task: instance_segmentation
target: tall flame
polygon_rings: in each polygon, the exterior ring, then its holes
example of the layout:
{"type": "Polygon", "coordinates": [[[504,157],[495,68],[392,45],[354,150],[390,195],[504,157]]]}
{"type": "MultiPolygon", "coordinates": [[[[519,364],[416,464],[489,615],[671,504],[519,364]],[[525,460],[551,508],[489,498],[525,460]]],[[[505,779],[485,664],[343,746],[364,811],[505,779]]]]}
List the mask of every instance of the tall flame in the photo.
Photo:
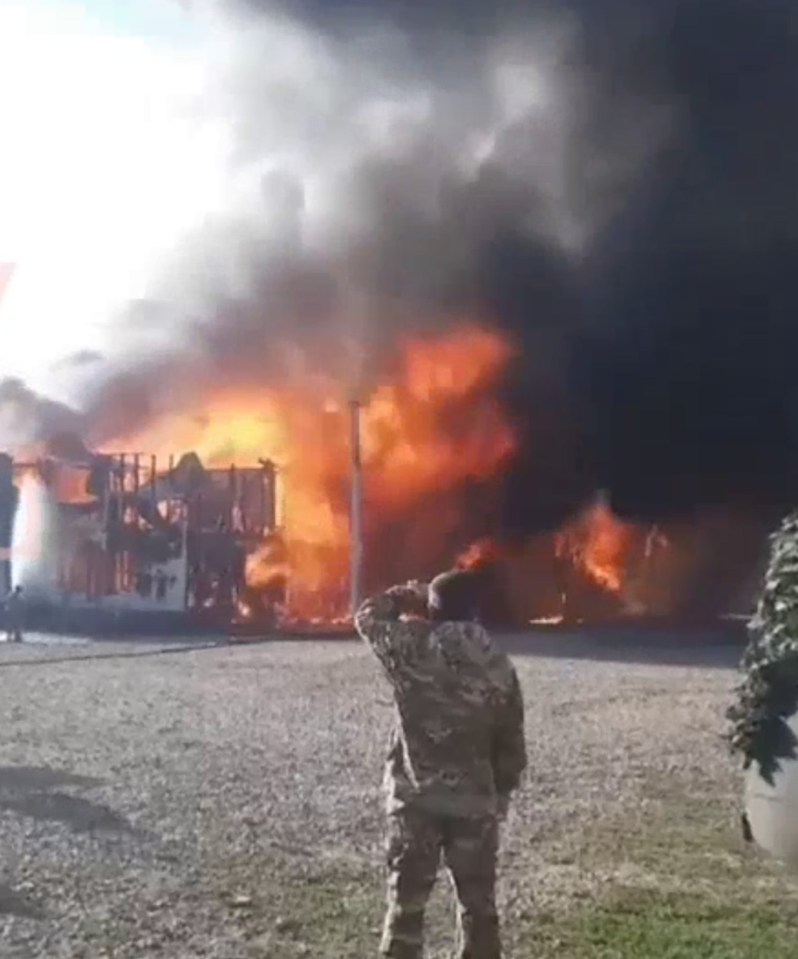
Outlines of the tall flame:
{"type": "Polygon", "coordinates": [[[616,594],[620,593],[624,584],[630,555],[638,539],[638,529],[634,525],[622,522],[613,514],[605,499],[601,498],[557,535],[557,547],[559,555],[567,557],[596,583],[604,589],[616,594]]]}

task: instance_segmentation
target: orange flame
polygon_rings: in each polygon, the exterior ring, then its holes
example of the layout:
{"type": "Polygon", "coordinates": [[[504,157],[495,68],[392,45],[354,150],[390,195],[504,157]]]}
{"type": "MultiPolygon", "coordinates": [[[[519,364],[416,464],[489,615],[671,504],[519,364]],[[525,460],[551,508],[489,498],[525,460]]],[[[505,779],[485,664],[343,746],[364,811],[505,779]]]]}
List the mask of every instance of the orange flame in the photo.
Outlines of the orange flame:
{"type": "Polygon", "coordinates": [[[473,327],[467,327],[457,332],[434,340],[412,341],[405,346],[404,362],[397,382],[378,387],[363,409],[363,439],[364,463],[379,470],[379,479],[374,485],[374,492],[383,506],[405,506],[422,494],[438,489],[442,490],[467,477],[480,479],[492,476],[514,447],[513,436],[496,404],[487,401],[472,406],[468,400],[496,382],[511,354],[509,346],[496,335],[473,327]],[[469,415],[466,429],[447,429],[446,414],[468,405],[469,415]]]}
{"type": "MultiPolygon", "coordinates": [[[[305,619],[334,619],[346,609],[350,544],[349,504],[350,460],[346,389],[334,380],[317,377],[300,384],[275,384],[261,388],[229,390],[205,398],[199,411],[165,416],[140,434],[126,439],[127,445],[163,456],[193,450],[208,466],[253,465],[262,457],[277,463],[281,482],[280,522],[288,555],[277,560],[266,547],[250,557],[247,567],[248,584],[257,588],[287,574],[289,607],[294,615],[305,619]]],[[[378,520],[397,516],[422,497],[443,491],[466,479],[489,479],[514,449],[514,438],[498,404],[488,396],[513,352],[500,336],[469,325],[448,334],[405,342],[394,376],[373,391],[362,405],[362,455],[368,515],[378,520]]]]}
{"type": "Polygon", "coordinates": [[[558,534],[557,539],[558,555],[567,557],[601,587],[612,593],[620,593],[623,587],[630,555],[638,536],[638,529],[634,525],[622,522],[615,517],[605,500],[601,499],[558,534]]]}
{"type": "Polygon", "coordinates": [[[64,464],[59,464],[57,468],[51,470],[46,468],[43,469],[44,479],[55,500],[60,503],[77,505],[91,502],[97,498],[88,491],[89,475],[86,469],[72,468],[64,464]]]}

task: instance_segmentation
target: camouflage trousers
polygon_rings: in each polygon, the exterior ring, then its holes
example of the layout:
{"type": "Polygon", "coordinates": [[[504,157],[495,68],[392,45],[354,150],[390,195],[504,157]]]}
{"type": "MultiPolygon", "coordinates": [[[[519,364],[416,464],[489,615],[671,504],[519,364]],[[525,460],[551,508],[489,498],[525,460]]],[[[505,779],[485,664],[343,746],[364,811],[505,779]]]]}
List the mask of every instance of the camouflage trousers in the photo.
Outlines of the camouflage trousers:
{"type": "Polygon", "coordinates": [[[451,880],[458,902],[458,959],[501,959],[498,917],[495,902],[496,859],[498,844],[498,824],[495,817],[470,818],[434,815],[416,810],[405,810],[389,817],[388,842],[388,907],[380,955],[394,959],[422,959],[424,913],[442,859],[451,880]]]}

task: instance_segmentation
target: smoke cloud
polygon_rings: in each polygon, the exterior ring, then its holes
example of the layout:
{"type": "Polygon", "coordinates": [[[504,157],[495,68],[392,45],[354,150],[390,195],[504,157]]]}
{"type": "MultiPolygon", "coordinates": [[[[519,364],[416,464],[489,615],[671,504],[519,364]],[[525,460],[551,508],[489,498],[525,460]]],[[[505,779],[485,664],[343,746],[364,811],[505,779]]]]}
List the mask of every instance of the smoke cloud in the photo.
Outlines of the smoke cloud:
{"type": "Polygon", "coordinates": [[[45,444],[60,434],[81,434],[85,425],[82,416],[70,407],[37,394],[19,380],[8,378],[0,382],[0,448],[19,451],[28,446],[45,444]]]}
{"type": "MultiPolygon", "coordinates": [[[[118,320],[126,348],[104,360],[74,364],[81,409],[71,424],[90,444],[123,435],[190,396],[197,383],[263,383],[272,375],[321,369],[361,384],[388,362],[398,334],[443,328],[466,315],[502,329],[517,347],[517,359],[503,387],[503,402],[524,441],[500,492],[501,516],[491,515],[492,531],[522,536],[557,525],[597,488],[607,489],[617,512],[635,518],[685,517],[710,506],[737,504],[755,512],[781,507],[798,489],[797,389],[792,367],[798,344],[796,283],[798,40],[794,0],[655,0],[455,2],[276,0],[226,0],[192,5],[209,26],[210,78],[201,114],[229,123],[233,144],[230,208],[204,220],[155,279],[149,300],[132,304],[118,320]]],[[[59,426],[67,413],[26,398],[13,406],[59,426]]]]}

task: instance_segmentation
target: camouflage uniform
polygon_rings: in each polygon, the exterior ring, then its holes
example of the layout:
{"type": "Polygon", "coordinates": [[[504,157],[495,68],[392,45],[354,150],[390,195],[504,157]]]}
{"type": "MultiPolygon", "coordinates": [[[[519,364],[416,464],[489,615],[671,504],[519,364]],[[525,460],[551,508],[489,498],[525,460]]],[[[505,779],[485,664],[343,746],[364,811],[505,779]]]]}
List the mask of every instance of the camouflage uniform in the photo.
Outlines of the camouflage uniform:
{"type": "Polygon", "coordinates": [[[495,897],[495,882],[498,823],[526,765],[522,699],[517,676],[508,658],[495,647],[485,630],[476,623],[399,620],[412,598],[411,590],[396,588],[363,604],[356,617],[356,627],[376,655],[393,689],[399,719],[392,736],[385,777],[388,819],[389,902],[381,953],[393,959],[420,959],[423,952],[423,921],[425,908],[442,856],[459,901],[459,959],[498,959],[501,951],[495,897]]]}

